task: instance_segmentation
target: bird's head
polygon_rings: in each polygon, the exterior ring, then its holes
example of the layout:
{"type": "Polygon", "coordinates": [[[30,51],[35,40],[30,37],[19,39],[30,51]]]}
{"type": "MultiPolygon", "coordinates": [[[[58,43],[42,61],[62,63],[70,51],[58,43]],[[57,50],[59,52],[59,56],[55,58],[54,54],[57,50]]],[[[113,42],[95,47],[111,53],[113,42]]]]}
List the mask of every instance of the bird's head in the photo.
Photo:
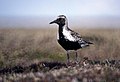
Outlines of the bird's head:
{"type": "Polygon", "coordinates": [[[59,15],[56,20],[55,20],[49,23],[51,24],[55,23],[59,25],[59,26],[63,26],[67,24],[67,19],[65,15],[59,15]]]}

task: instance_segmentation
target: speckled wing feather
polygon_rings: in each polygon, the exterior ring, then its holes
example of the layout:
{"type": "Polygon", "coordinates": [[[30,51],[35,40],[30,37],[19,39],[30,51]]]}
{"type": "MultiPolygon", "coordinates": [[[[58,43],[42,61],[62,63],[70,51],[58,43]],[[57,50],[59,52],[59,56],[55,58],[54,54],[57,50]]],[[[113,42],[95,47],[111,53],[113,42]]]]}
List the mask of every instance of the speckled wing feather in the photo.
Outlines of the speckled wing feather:
{"type": "Polygon", "coordinates": [[[85,47],[89,45],[89,42],[86,41],[82,39],[83,38],[79,35],[81,34],[77,34],[79,33],[72,31],[74,30],[69,29],[71,30],[71,34],[76,40],[80,45],[81,47],[85,47]]]}
{"type": "Polygon", "coordinates": [[[80,34],[77,34],[79,33],[72,31],[74,30],[68,29],[71,31],[71,35],[77,40],[75,41],[82,41],[82,36],[81,38],[80,34]]]}

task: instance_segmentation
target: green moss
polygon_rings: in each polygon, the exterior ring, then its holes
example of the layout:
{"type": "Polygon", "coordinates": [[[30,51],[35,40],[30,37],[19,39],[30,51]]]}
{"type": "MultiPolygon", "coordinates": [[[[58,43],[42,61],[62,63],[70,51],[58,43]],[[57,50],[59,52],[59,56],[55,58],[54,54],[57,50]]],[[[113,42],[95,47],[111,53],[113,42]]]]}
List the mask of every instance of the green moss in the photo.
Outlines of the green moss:
{"type": "Polygon", "coordinates": [[[57,53],[59,54],[52,54],[48,55],[48,58],[52,59],[56,61],[65,61],[66,59],[65,54],[61,54],[57,53]]]}

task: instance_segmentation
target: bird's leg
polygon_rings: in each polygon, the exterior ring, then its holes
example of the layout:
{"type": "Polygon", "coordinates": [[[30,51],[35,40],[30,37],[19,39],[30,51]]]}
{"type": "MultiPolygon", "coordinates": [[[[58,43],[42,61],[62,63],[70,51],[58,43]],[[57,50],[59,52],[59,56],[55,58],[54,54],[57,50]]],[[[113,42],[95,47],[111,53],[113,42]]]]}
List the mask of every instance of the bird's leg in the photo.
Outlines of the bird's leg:
{"type": "Polygon", "coordinates": [[[75,58],[76,56],[75,60],[77,64],[78,62],[78,58],[77,49],[75,52],[75,58]]]}
{"type": "Polygon", "coordinates": [[[67,50],[67,63],[71,62],[69,60],[69,57],[70,59],[69,54],[67,50]]]}

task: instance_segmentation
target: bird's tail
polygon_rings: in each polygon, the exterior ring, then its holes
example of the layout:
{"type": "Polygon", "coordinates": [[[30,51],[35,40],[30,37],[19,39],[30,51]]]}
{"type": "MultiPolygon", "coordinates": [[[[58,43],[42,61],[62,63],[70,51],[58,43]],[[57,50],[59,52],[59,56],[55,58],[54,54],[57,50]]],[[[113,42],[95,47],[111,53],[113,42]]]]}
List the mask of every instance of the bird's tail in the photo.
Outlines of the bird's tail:
{"type": "Polygon", "coordinates": [[[93,42],[87,41],[88,44],[93,44],[93,42]]]}

